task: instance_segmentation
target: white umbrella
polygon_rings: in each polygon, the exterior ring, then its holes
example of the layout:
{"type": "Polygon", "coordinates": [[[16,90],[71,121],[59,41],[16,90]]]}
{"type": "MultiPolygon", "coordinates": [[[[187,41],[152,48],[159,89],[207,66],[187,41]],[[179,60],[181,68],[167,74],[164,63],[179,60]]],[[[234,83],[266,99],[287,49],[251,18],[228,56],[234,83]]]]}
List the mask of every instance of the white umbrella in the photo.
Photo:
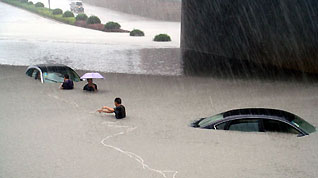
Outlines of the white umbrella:
{"type": "Polygon", "coordinates": [[[97,73],[86,73],[80,78],[83,79],[104,79],[104,78],[101,74],[97,73]]]}

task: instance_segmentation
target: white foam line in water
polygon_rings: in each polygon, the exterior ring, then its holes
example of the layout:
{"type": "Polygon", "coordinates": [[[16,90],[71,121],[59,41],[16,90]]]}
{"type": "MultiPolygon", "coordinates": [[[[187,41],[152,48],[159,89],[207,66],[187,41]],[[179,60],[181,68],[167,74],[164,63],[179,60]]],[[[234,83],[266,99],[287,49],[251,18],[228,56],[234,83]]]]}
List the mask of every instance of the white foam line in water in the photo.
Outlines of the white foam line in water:
{"type": "Polygon", "coordinates": [[[102,123],[105,124],[109,127],[118,128],[125,128],[125,131],[122,131],[118,133],[111,135],[108,136],[103,139],[102,138],[101,144],[102,144],[106,147],[113,149],[133,159],[139,163],[143,168],[148,170],[159,174],[163,177],[166,178],[168,177],[167,174],[171,173],[172,175],[173,173],[172,178],[176,178],[178,171],[166,170],[161,170],[155,169],[149,166],[149,165],[145,163],[144,159],[140,156],[132,152],[126,151],[120,148],[106,143],[106,141],[114,137],[127,134],[128,133],[133,131],[138,128],[137,127],[133,127],[116,125],[114,122],[106,122],[102,123]]]}
{"type": "MultiPolygon", "coordinates": [[[[125,151],[122,149],[109,144],[106,144],[106,141],[114,137],[126,134],[135,130],[137,127],[124,126],[120,125],[116,125],[116,123],[114,122],[105,122],[101,123],[104,124],[108,126],[108,127],[117,128],[123,128],[126,130],[115,134],[111,135],[108,136],[103,139],[102,138],[101,144],[105,146],[106,147],[113,149],[131,158],[136,160],[138,163],[142,165],[143,169],[147,169],[148,170],[159,174],[163,176],[161,177],[167,178],[167,174],[171,173],[172,175],[173,173],[172,178],[176,178],[178,171],[166,170],[160,170],[152,168],[147,164],[145,162],[142,158],[142,157],[132,152],[125,151]]],[[[53,98],[70,104],[78,108],[80,107],[77,103],[66,100],[61,98],[56,95],[48,94],[48,96],[53,98]]],[[[88,112],[91,113],[97,113],[95,112],[88,112]]]]}

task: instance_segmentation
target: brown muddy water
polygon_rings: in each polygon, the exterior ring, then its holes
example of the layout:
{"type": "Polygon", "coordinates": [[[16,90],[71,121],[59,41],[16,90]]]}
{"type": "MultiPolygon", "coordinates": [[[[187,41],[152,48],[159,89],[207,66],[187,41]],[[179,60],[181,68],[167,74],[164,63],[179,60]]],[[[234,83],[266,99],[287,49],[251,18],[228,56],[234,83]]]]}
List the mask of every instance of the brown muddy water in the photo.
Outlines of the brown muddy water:
{"type": "MultiPolygon", "coordinates": [[[[318,87],[317,83],[292,82],[276,82],[257,80],[235,80],[177,76],[176,77],[103,73],[105,80],[95,80],[100,90],[98,93],[88,93],[81,91],[86,82],[75,83],[75,89],[71,91],[62,91],[58,89],[59,84],[42,84],[24,74],[26,67],[0,66],[0,146],[0,177],[84,177],[148,177],[168,178],[196,177],[317,177],[318,157],[318,145],[317,132],[303,138],[292,135],[269,133],[246,133],[195,129],[188,126],[191,120],[211,115],[234,108],[251,107],[266,107],[282,109],[296,114],[317,126],[318,87]],[[115,120],[113,116],[94,112],[103,105],[112,106],[114,97],[121,97],[126,108],[128,117],[122,120],[115,120]]],[[[77,71],[82,74],[86,71],[77,71]]]]}

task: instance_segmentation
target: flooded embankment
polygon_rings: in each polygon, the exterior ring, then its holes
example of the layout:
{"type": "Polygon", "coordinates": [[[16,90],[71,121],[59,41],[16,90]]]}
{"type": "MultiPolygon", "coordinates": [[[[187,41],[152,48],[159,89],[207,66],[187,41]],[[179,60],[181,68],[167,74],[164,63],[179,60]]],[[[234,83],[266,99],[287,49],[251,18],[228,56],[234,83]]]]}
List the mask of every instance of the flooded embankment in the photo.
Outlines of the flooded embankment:
{"type": "MultiPolygon", "coordinates": [[[[318,147],[317,133],[300,138],[293,135],[266,133],[244,133],[195,129],[188,126],[191,120],[215,114],[229,109],[247,107],[266,107],[282,109],[295,113],[314,125],[318,126],[317,112],[318,100],[317,83],[292,82],[277,82],[257,80],[236,80],[178,76],[174,77],[160,76],[102,73],[106,80],[95,80],[100,90],[98,93],[87,93],[82,91],[85,82],[76,83],[75,89],[71,91],[62,91],[58,89],[59,84],[42,84],[24,74],[26,67],[0,66],[0,100],[0,177],[137,177],[177,177],[304,177],[317,177],[318,157],[317,151],[318,147]],[[114,97],[121,97],[126,108],[128,117],[122,120],[115,120],[112,115],[99,114],[94,111],[103,105],[112,106],[114,97]]],[[[86,71],[78,71],[80,75],[86,71]]]]}

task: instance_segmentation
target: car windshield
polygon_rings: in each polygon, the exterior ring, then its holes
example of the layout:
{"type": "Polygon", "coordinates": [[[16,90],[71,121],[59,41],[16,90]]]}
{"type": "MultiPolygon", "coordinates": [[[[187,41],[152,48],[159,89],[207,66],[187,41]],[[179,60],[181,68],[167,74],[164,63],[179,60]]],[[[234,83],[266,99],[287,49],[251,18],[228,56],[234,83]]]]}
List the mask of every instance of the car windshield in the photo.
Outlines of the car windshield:
{"type": "Polygon", "coordinates": [[[49,67],[47,68],[48,72],[43,72],[43,76],[44,82],[51,83],[62,83],[64,80],[64,74],[68,74],[71,80],[75,81],[76,82],[80,81],[80,79],[79,77],[72,69],[63,67],[49,67]]]}
{"type": "Polygon", "coordinates": [[[299,117],[297,117],[292,121],[291,122],[295,125],[309,134],[310,133],[312,133],[316,131],[316,128],[312,125],[307,122],[299,117]]]}
{"type": "Polygon", "coordinates": [[[213,122],[223,119],[223,112],[222,114],[214,115],[215,116],[208,117],[204,119],[198,123],[199,127],[206,127],[213,123],[213,122]]]}
{"type": "Polygon", "coordinates": [[[52,72],[48,72],[50,73],[45,72],[43,75],[44,82],[51,83],[62,83],[64,80],[64,75],[60,73],[52,72]]]}
{"type": "Polygon", "coordinates": [[[76,2],[76,5],[81,6],[82,6],[82,3],[80,2],[76,2]]]}

